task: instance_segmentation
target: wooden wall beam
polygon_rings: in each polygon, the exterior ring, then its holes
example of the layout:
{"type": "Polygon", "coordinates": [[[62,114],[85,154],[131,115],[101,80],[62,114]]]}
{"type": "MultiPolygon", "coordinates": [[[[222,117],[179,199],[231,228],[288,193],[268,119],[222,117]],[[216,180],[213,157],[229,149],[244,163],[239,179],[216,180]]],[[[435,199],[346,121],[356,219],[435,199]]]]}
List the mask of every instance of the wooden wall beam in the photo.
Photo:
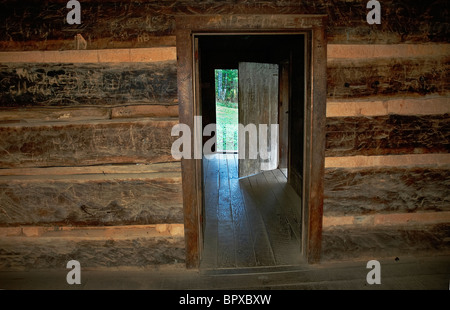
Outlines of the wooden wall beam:
{"type": "Polygon", "coordinates": [[[439,96],[435,97],[428,97],[426,96],[420,99],[414,98],[410,98],[392,99],[388,98],[384,100],[377,99],[365,101],[356,100],[348,101],[342,101],[327,100],[327,117],[365,116],[377,116],[394,114],[401,115],[429,115],[450,114],[450,101],[448,97],[443,97],[439,96]]]}
{"type": "Polygon", "coordinates": [[[333,157],[325,157],[325,168],[361,168],[374,167],[372,168],[381,167],[394,167],[413,166],[418,167],[423,166],[450,167],[450,154],[413,154],[399,155],[361,156],[357,155],[353,156],[333,157]]]}
{"type": "Polygon", "coordinates": [[[171,128],[178,123],[178,119],[152,119],[131,120],[122,121],[118,120],[64,123],[53,123],[6,125],[0,125],[0,168],[66,166],[83,166],[104,164],[137,163],[150,163],[175,161],[171,153],[172,142],[178,137],[171,137],[171,128]]]}
{"type": "Polygon", "coordinates": [[[450,119],[448,114],[442,115],[424,115],[420,116],[400,115],[394,115],[367,117],[345,117],[327,118],[326,157],[364,155],[422,154],[433,153],[449,153],[450,148],[449,141],[449,132],[448,128],[450,119]]]}
{"type": "Polygon", "coordinates": [[[55,107],[39,107],[17,108],[4,108],[0,110],[0,123],[6,124],[17,123],[31,123],[54,122],[66,122],[102,120],[132,118],[141,118],[156,117],[161,118],[178,117],[178,106],[171,104],[153,104],[141,105],[137,104],[135,105],[103,106],[73,108],[69,106],[55,107]]]}
{"type": "Polygon", "coordinates": [[[179,266],[185,262],[184,238],[182,232],[182,225],[176,224],[169,224],[165,225],[142,225],[99,227],[90,227],[76,228],[64,226],[46,228],[33,226],[29,227],[0,228],[0,251],[1,255],[0,266],[0,271],[8,271],[46,269],[60,269],[64,271],[68,261],[72,259],[78,260],[83,268],[120,268],[141,270],[147,267],[154,267],[158,265],[172,265],[179,266]],[[18,235],[12,230],[18,230],[18,235]]]}
{"type": "Polygon", "coordinates": [[[88,175],[95,174],[99,175],[120,174],[142,174],[168,172],[181,172],[180,162],[170,162],[165,163],[122,165],[113,164],[109,165],[86,166],[76,167],[57,167],[35,168],[24,168],[0,169],[0,177],[7,176],[57,176],[70,175],[73,177],[76,175],[88,175]]]}
{"type": "MultiPolygon", "coordinates": [[[[174,48],[151,48],[145,49],[79,51],[17,52],[8,52],[0,53],[2,73],[0,106],[64,106],[102,104],[177,102],[176,93],[176,64],[174,48]]],[[[450,87],[446,82],[449,63],[447,44],[420,45],[397,44],[393,46],[385,45],[372,46],[368,45],[337,45],[328,49],[331,53],[327,63],[328,71],[328,99],[333,101],[354,98],[372,98],[385,97],[400,96],[447,95],[450,87]],[[417,57],[408,57],[401,53],[416,49],[419,50],[411,54],[417,57]],[[351,58],[355,51],[361,52],[360,57],[351,58]]]]}
{"type": "Polygon", "coordinates": [[[0,107],[47,106],[110,105],[117,104],[177,103],[176,70],[176,61],[165,61],[163,62],[146,63],[104,64],[99,63],[81,64],[23,63],[19,65],[12,63],[0,64],[0,107]]]}
{"type": "Polygon", "coordinates": [[[410,213],[398,213],[361,215],[325,216],[323,218],[323,224],[324,230],[339,228],[374,228],[382,226],[406,226],[419,225],[442,224],[450,223],[450,212],[446,211],[440,212],[432,212],[410,213]]]}
{"type": "Polygon", "coordinates": [[[66,225],[87,226],[152,224],[171,223],[183,223],[183,215],[181,185],[181,172],[159,172],[158,173],[114,174],[62,175],[0,176],[0,226],[35,225],[66,225]]]}
{"type": "Polygon", "coordinates": [[[430,212],[437,211],[450,211],[450,169],[446,167],[437,168],[421,167],[404,167],[398,168],[386,167],[368,168],[328,168],[325,173],[324,214],[328,216],[361,215],[376,214],[430,212]]]}
{"type": "Polygon", "coordinates": [[[353,60],[349,59],[330,61],[327,63],[328,69],[328,76],[327,80],[328,88],[328,99],[334,99],[359,98],[366,98],[380,96],[422,96],[432,94],[441,95],[445,95],[449,93],[450,87],[448,76],[450,61],[450,57],[422,57],[422,58],[366,59],[353,60]]]}
{"type": "Polygon", "coordinates": [[[445,223],[440,224],[418,225],[402,225],[367,227],[363,229],[359,227],[339,227],[324,230],[322,261],[351,260],[358,259],[365,263],[375,257],[378,259],[384,258],[393,261],[396,257],[401,260],[405,257],[414,257],[415,263],[417,262],[416,258],[421,256],[446,255],[450,254],[450,245],[448,241],[448,237],[450,233],[450,226],[445,223]]]}
{"type": "Polygon", "coordinates": [[[327,49],[328,61],[332,61],[342,59],[350,59],[354,60],[363,59],[394,58],[406,58],[429,57],[445,57],[449,55],[450,48],[450,44],[441,44],[437,43],[431,44],[423,44],[418,43],[414,44],[328,44],[327,49]]]}
{"type": "MultiPolygon", "coordinates": [[[[132,48],[122,49],[118,48],[112,49],[81,50],[33,51],[6,51],[0,52],[0,63],[90,63],[145,62],[176,61],[176,47],[155,47],[151,48],[132,48]]],[[[354,60],[361,59],[394,58],[438,57],[444,57],[449,55],[450,44],[440,43],[423,44],[419,43],[411,44],[327,44],[327,60],[332,61],[343,59],[350,59],[354,60]]]]}
{"type": "Polygon", "coordinates": [[[68,25],[65,21],[67,2],[61,1],[49,3],[36,1],[24,3],[17,1],[3,1],[0,7],[0,19],[4,21],[0,27],[0,48],[5,49],[33,50],[38,49],[73,49],[73,36],[78,33],[82,34],[88,43],[88,48],[120,48],[160,46],[174,43],[175,19],[177,15],[216,14],[234,15],[239,14],[322,14],[328,16],[327,37],[329,43],[381,43],[448,42],[446,7],[446,1],[436,0],[426,2],[415,0],[402,3],[392,0],[385,0],[382,4],[383,22],[379,25],[370,25],[364,20],[367,13],[366,2],[354,0],[326,0],[288,1],[264,0],[253,3],[244,0],[214,1],[170,1],[135,1],[131,2],[109,1],[82,1],[82,25],[68,25]]]}
{"type": "Polygon", "coordinates": [[[87,63],[132,63],[151,62],[176,61],[176,47],[156,47],[154,48],[115,49],[91,50],[79,50],[57,51],[38,51],[0,52],[0,63],[60,63],[72,64],[76,63],[80,64],[87,63]]]}

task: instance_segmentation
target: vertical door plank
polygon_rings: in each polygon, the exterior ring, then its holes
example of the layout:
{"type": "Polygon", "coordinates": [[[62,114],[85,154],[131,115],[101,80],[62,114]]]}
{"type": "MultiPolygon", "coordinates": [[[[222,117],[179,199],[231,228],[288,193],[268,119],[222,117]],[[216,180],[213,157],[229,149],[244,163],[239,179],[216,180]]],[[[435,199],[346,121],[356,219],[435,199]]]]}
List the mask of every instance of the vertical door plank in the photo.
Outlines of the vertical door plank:
{"type": "Polygon", "coordinates": [[[245,126],[253,123],[258,130],[260,124],[264,124],[268,126],[267,137],[267,151],[269,154],[269,159],[265,160],[261,159],[259,152],[259,144],[251,146],[257,147],[258,155],[256,159],[249,159],[249,138],[247,135],[244,143],[243,134],[242,131],[239,136],[239,176],[242,177],[252,175],[264,170],[269,170],[277,168],[278,164],[278,129],[274,132],[277,137],[277,142],[274,146],[270,144],[272,131],[270,129],[272,124],[278,124],[278,64],[270,64],[243,62],[239,64],[239,123],[245,126]]]}

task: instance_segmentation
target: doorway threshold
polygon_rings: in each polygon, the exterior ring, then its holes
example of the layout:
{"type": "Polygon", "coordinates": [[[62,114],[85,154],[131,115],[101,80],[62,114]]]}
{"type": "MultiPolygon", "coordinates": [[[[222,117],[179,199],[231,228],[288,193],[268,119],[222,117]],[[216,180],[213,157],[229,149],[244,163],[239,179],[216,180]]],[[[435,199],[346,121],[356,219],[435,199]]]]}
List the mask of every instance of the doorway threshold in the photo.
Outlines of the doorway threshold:
{"type": "Polygon", "coordinates": [[[247,267],[227,268],[203,268],[200,264],[199,272],[203,275],[213,276],[233,275],[249,275],[254,274],[275,273],[290,272],[297,271],[310,270],[311,266],[305,261],[299,264],[293,265],[262,266],[247,267]]]}

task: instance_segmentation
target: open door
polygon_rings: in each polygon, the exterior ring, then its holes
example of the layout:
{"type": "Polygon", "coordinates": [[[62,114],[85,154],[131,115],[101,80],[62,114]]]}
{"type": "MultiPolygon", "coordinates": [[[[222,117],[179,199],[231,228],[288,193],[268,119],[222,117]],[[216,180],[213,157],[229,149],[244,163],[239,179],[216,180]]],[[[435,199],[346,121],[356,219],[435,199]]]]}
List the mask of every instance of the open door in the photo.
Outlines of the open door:
{"type": "Polygon", "coordinates": [[[239,62],[239,101],[238,105],[239,119],[238,149],[239,177],[244,177],[256,174],[265,170],[272,170],[278,168],[278,94],[279,90],[278,75],[278,65],[274,64],[245,62],[239,62]]]}

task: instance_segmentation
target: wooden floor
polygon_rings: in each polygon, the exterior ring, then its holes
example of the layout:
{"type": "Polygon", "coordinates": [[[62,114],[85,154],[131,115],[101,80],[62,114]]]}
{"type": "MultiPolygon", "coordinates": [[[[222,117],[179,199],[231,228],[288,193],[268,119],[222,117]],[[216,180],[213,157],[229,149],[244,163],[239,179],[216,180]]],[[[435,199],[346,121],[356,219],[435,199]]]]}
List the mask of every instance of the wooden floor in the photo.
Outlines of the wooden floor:
{"type": "Polygon", "coordinates": [[[301,222],[300,218],[301,200],[287,182],[285,174],[279,170],[266,171],[262,173],[244,178],[238,179],[238,160],[236,154],[217,154],[212,158],[203,160],[204,176],[205,219],[204,234],[204,248],[200,267],[206,269],[237,268],[280,266],[298,265],[302,263],[300,247],[301,222]]]}

